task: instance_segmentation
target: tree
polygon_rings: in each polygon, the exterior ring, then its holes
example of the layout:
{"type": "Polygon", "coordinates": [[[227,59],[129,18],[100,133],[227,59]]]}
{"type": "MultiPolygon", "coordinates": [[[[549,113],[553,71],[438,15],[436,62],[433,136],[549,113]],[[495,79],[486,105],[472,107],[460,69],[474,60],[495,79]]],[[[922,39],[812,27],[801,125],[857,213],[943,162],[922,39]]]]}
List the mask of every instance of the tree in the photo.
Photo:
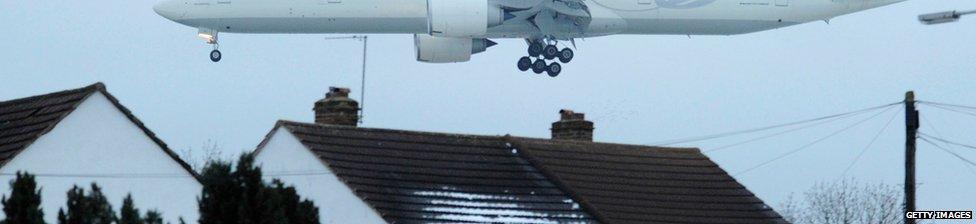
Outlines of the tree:
{"type": "Polygon", "coordinates": [[[27,173],[17,172],[15,180],[10,183],[12,191],[9,199],[4,195],[2,199],[3,210],[5,214],[5,219],[0,223],[5,224],[46,224],[43,219],[44,213],[40,207],[41,203],[41,191],[37,188],[37,184],[34,176],[27,173]]]}
{"type": "Polygon", "coordinates": [[[211,161],[206,165],[201,174],[201,182],[203,186],[202,193],[198,201],[198,205],[200,214],[199,221],[200,224],[237,224],[238,212],[237,214],[239,201],[238,195],[240,195],[236,180],[234,179],[231,164],[223,161],[211,161]]]}
{"type": "Polygon", "coordinates": [[[804,193],[803,201],[797,200],[791,195],[780,207],[780,211],[786,220],[798,224],[852,224],[861,223],[884,224],[896,224],[902,222],[901,205],[901,198],[897,187],[884,184],[866,184],[851,180],[844,180],[835,182],[820,182],[804,193]]]}
{"type": "Polygon", "coordinates": [[[319,223],[319,211],[312,201],[308,200],[301,200],[294,187],[287,187],[279,180],[276,179],[272,181],[273,189],[280,196],[282,201],[287,202],[283,204],[284,213],[291,224],[314,224],[319,223]],[[299,203],[293,203],[299,201],[299,203]]]}
{"type": "Polygon", "coordinates": [[[108,201],[101,191],[97,184],[91,183],[91,193],[87,195],[84,189],[75,186],[67,192],[68,199],[66,203],[67,207],[67,212],[63,208],[59,210],[58,217],[59,224],[111,224],[117,220],[117,217],[108,201]]]}
{"type": "Polygon", "coordinates": [[[148,211],[143,219],[143,223],[148,224],[164,224],[161,213],[157,211],[153,210],[149,210],[151,211],[148,211]]]}
{"type": "Polygon", "coordinates": [[[142,218],[138,209],[134,205],[131,194],[129,194],[124,198],[122,208],[121,206],[119,217],[118,224],[143,224],[145,223],[142,218]]]}
{"type": "Polygon", "coordinates": [[[201,180],[203,187],[203,191],[198,201],[200,215],[199,224],[319,224],[318,209],[309,199],[302,201],[296,190],[290,186],[286,187],[282,182],[276,179],[270,184],[263,181],[261,168],[255,165],[253,154],[244,154],[239,159],[235,167],[230,162],[216,161],[209,162],[203,170],[201,180]]]}

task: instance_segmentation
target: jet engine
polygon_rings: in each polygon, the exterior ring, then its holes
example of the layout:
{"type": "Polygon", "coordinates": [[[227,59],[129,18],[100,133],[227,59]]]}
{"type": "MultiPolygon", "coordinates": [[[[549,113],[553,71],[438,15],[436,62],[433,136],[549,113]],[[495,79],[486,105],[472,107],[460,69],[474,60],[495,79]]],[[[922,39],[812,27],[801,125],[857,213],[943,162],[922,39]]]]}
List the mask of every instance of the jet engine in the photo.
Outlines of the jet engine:
{"type": "Polygon", "coordinates": [[[471,55],[483,52],[488,48],[498,44],[490,40],[479,38],[439,37],[421,34],[418,34],[414,36],[417,59],[418,61],[430,63],[446,63],[465,62],[470,60],[471,55]]]}
{"type": "Polygon", "coordinates": [[[487,0],[428,0],[428,34],[439,37],[465,37],[470,38],[483,37],[487,32],[487,28],[500,25],[507,19],[515,17],[496,5],[489,4],[487,0]]]}

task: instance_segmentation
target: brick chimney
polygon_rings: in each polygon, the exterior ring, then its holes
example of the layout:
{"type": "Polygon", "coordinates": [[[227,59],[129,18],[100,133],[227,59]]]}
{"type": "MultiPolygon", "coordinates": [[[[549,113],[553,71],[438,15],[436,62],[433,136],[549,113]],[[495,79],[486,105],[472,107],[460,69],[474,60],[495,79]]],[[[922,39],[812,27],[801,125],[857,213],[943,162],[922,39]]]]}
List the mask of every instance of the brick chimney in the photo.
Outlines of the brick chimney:
{"type": "Polygon", "coordinates": [[[581,113],[577,113],[571,110],[564,109],[559,111],[561,118],[559,121],[553,123],[551,129],[552,135],[552,139],[557,140],[591,141],[593,140],[594,123],[589,121],[585,120],[585,114],[581,113]]]}
{"type": "Polygon", "coordinates": [[[325,98],[316,102],[313,109],[315,112],[315,123],[320,124],[351,126],[356,127],[359,121],[358,111],[360,110],[358,102],[349,98],[350,89],[347,88],[331,87],[325,98]]]}

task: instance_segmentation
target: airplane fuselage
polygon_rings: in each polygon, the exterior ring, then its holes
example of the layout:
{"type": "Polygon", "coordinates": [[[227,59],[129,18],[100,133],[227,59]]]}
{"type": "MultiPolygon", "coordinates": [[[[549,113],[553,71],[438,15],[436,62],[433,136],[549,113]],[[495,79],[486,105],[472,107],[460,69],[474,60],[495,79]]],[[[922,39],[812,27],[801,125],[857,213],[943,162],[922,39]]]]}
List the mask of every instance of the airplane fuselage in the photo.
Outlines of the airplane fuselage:
{"type": "MultiPolygon", "coordinates": [[[[424,34],[429,32],[427,0],[167,0],[156,7],[157,12],[171,20],[193,27],[210,29],[228,33],[300,33],[304,34],[329,33],[398,34],[424,34]]],[[[735,35],[773,29],[812,21],[825,20],[838,16],[897,2],[902,0],[585,0],[593,19],[584,36],[598,36],[616,34],[735,35]]],[[[526,21],[517,20],[489,28],[484,38],[528,38],[538,35],[537,30],[526,21]]]]}
{"type": "Polygon", "coordinates": [[[417,61],[431,63],[451,63],[468,61],[473,54],[479,53],[496,44],[491,38],[524,38],[528,44],[527,55],[519,58],[517,66],[520,70],[557,76],[562,70],[562,65],[573,60],[575,54],[573,49],[565,46],[560,50],[559,41],[582,38],[621,34],[666,35],[733,35],[767,30],[814,21],[825,20],[846,14],[903,1],[899,0],[165,0],[153,8],[157,13],[173,21],[199,29],[198,35],[215,46],[209,57],[215,62],[221,61],[221,53],[217,47],[219,33],[374,34],[413,34],[417,61]]]}

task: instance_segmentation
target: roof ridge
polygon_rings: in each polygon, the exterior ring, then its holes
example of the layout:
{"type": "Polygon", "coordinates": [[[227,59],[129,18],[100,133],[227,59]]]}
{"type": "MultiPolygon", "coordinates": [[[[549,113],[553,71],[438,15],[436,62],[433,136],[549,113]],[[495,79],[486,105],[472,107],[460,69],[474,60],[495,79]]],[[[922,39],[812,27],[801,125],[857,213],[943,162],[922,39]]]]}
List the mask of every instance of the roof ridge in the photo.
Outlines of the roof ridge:
{"type": "Polygon", "coordinates": [[[86,94],[90,94],[100,89],[104,89],[104,84],[100,82],[88,85],[84,87],[53,92],[43,94],[14,99],[9,100],[5,101],[0,101],[0,106],[11,104],[20,103],[23,101],[27,101],[39,99],[39,98],[52,97],[63,95],[78,93],[86,91],[90,91],[86,94]]]}
{"type": "Polygon", "coordinates": [[[663,146],[641,145],[637,144],[617,143],[606,142],[584,141],[562,140],[526,137],[510,136],[514,139],[521,140],[536,142],[543,142],[549,144],[562,144],[585,145],[612,146],[627,147],[661,151],[662,150],[676,152],[689,152],[702,153],[701,149],[696,147],[667,147],[663,146]]]}
{"type": "Polygon", "coordinates": [[[514,136],[510,134],[498,135],[475,134],[455,133],[428,131],[424,131],[384,128],[360,127],[313,123],[286,120],[282,119],[277,122],[275,126],[282,125],[296,125],[335,129],[339,129],[359,131],[374,132],[399,133],[423,135],[431,135],[457,137],[484,138],[488,138],[501,139],[506,141],[515,140],[522,140],[538,142],[544,142],[550,144],[568,144],[591,145],[613,146],[632,147],[649,150],[654,150],[659,151],[663,150],[676,152],[697,153],[701,153],[700,148],[688,147],[668,147],[630,144],[602,142],[573,141],[549,139],[517,136],[514,136]]]}
{"type": "Polygon", "coordinates": [[[320,128],[337,129],[356,131],[371,132],[396,133],[422,135],[444,136],[449,137],[481,138],[498,139],[503,139],[506,135],[466,134],[462,133],[454,133],[430,131],[422,131],[398,129],[384,128],[360,127],[356,127],[337,125],[324,124],[300,122],[287,120],[279,120],[277,124],[286,125],[296,125],[316,127],[320,128]]]}

